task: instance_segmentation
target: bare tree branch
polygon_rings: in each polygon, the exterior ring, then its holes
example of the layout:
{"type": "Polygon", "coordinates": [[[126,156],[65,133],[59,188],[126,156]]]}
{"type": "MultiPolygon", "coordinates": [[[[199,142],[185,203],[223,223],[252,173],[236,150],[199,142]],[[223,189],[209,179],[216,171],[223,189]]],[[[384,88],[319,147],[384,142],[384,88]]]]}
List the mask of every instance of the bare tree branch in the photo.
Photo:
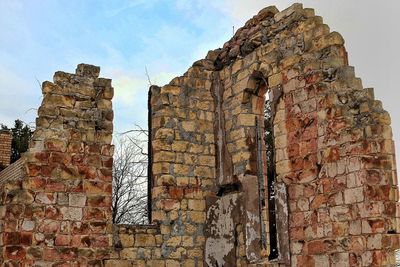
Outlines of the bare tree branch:
{"type": "Polygon", "coordinates": [[[123,133],[115,143],[115,150],[113,168],[113,197],[112,201],[113,211],[113,222],[117,224],[143,224],[148,223],[147,218],[147,167],[148,163],[147,154],[147,138],[143,138],[139,135],[147,131],[136,125],[139,130],[133,130],[123,133]]]}
{"type": "Polygon", "coordinates": [[[153,85],[150,78],[147,68],[147,66],[145,66],[145,73],[148,80],[149,86],[152,86],[153,85]]]}

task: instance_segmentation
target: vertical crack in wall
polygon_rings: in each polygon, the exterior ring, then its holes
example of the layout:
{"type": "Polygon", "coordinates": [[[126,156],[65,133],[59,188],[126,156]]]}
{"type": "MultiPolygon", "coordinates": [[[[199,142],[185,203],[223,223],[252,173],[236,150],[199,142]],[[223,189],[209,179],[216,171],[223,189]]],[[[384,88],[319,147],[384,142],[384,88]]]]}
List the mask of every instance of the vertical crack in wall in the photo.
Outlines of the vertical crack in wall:
{"type": "Polygon", "coordinates": [[[233,173],[232,160],[227,149],[226,140],[225,126],[225,122],[223,108],[223,97],[224,89],[220,77],[219,72],[213,72],[212,76],[212,80],[211,91],[214,99],[215,107],[215,118],[214,127],[217,159],[216,161],[217,179],[218,185],[222,185],[234,182],[233,181],[233,173]]]}
{"type": "Polygon", "coordinates": [[[205,261],[208,266],[236,266],[236,255],[235,244],[237,244],[235,230],[240,216],[239,212],[240,208],[240,184],[234,180],[232,159],[227,149],[224,114],[223,109],[223,98],[224,88],[221,81],[219,72],[213,72],[212,77],[211,91],[214,99],[215,111],[215,117],[214,128],[216,148],[216,176],[218,189],[216,188],[217,197],[207,197],[207,221],[205,231],[206,240],[205,249],[205,261]]]}

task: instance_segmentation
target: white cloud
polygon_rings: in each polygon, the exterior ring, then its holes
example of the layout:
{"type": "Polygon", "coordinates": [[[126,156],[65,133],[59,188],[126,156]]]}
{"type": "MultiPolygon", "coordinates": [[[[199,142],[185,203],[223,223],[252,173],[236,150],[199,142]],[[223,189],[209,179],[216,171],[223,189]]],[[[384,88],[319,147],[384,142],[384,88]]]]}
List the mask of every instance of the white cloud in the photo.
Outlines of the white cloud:
{"type": "MultiPolygon", "coordinates": [[[[149,84],[144,69],[142,75],[138,75],[136,72],[119,69],[105,69],[102,76],[112,77],[112,84],[114,88],[114,100],[113,98],[115,133],[122,132],[132,129],[135,124],[140,125],[145,128],[147,127],[147,103],[149,84]]],[[[152,84],[164,85],[177,75],[176,73],[166,72],[160,72],[153,74],[149,73],[152,84]]]]}
{"type": "Polygon", "coordinates": [[[107,17],[111,17],[119,15],[123,12],[130,11],[128,10],[140,6],[148,8],[155,4],[158,0],[130,0],[123,3],[117,8],[114,7],[116,6],[107,2],[109,1],[102,3],[104,4],[103,8],[105,9],[106,15],[107,17]]]}

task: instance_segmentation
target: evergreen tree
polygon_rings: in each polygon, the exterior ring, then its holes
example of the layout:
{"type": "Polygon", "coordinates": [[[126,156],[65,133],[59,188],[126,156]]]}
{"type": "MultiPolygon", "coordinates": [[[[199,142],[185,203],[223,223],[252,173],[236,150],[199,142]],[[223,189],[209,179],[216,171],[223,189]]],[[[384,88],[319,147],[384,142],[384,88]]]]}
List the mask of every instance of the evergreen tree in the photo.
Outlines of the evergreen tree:
{"type": "Polygon", "coordinates": [[[10,158],[11,156],[11,164],[20,158],[22,153],[27,151],[29,144],[30,139],[33,133],[33,132],[29,126],[22,121],[18,119],[14,121],[14,127],[10,129],[6,126],[5,125],[1,125],[1,130],[5,130],[10,132],[12,136],[11,153],[10,158]]]}

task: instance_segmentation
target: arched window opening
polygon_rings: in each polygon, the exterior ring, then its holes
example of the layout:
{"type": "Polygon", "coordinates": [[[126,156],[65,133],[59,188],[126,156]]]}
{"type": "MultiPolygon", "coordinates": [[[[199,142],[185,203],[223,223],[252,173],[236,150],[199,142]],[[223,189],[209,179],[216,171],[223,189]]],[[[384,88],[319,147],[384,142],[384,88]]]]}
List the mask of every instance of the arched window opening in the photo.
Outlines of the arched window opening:
{"type": "Polygon", "coordinates": [[[276,196],[276,180],[275,157],[274,137],[273,132],[273,101],[269,98],[274,96],[269,90],[267,82],[261,73],[257,73],[253,75],[252,83],[254,86],[252,91],[257,97],[255,110],[257,110],[258,118],[256,121],[257,157],[258,180],[259,190],[259,208],[260,220],[263,222],[260,226],[261,238],[262,246],[269,251],[268,260],[276,260],[279,258],[277,216],[277,210],[275,202],[276,196]]]}

